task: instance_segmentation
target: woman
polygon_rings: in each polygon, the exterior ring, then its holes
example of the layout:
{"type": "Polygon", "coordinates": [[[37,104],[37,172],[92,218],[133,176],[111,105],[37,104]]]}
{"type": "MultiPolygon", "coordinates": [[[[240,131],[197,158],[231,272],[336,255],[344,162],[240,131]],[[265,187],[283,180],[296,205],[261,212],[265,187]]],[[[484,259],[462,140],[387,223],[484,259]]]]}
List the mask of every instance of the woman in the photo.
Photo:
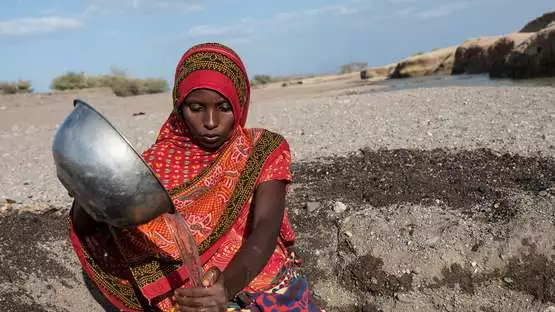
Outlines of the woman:
{"type": "Polygon", "coordinates": [[[295,274],[299,261],[288,249],[294,242],[295,238],[284,206],[286,189],[291,180],[289,147],[284,137],[266,130],[245,128],[250,98],[250,84],[244,65],[238,55],[229,48],[220,44],[207,43],[192,47],[183,56],[177,66],[173,94],[173,110],[161,129],[155,143],[142,155],[170,194],[178,212],[184,217],[198,246],[205,273],[201,287],[193,289],[162,216],[134,228],[110,228],[104,223],[94,220],[75,202],[71,212],[71,241],[86,273],[113,305],[123,311],[223,311],[266,311],[320,311],[313,303],[306,282],[295,274]]]}

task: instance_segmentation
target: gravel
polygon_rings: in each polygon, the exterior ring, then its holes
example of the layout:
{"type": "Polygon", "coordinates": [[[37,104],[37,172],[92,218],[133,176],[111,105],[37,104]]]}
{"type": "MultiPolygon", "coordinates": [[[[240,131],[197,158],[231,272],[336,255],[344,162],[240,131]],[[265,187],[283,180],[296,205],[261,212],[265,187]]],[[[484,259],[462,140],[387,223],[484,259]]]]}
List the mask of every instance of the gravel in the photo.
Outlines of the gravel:
{"type": "MultiPolygon", "coordinates": [[[[388,148],[427,149],[439,148],[458,149],[473,149],[486,146],[492,149],[525,155],[539,153],[550,156],[555,156],[555,87],[457,87],[427,88],[386,92],[375,92],[372,86],[327,86],[323,85],[255,91],[248,126],[263,127],[282,133],[289,141],[295,162],[318,157],[345,154],[365,147],[372,149],[388,148]]],[[[68,206],[69,198],[57,180],[51,154],[51,144],[56,128],[72,109],[72,94],[46,96],[42,95],[21,97],[19,102],[12,97],[6,103],[0,97],[0,107],[4,107],[0,116],[0,199],[9,199],[39,209],[68,206]]],[[[102,112],[130,141],[139,150],[145,149],[155,139],[158,129],[165,119],[170,109],[169,94],[154,95],[131,98],[118,98],[102,93],[83,93],[82,97],[102,112]],[[132,116],[143,111],[144,115],[132,116]]]]}
{"type": "MultiPolygon", "coordinates": [[[[537,270],[550,278],[554,275],[552,258],[546,258],[553,250],[555,184],[549,168],[555,156],[555,88],[504,86],[441,87],[390,91],[374,86],[336,82],[311,85],[255,90],[248,125],[277,131],[288,139],[293,153],[296,182],[290,191],[291,214],[299,235],[298,247],[306,257],[306,270],[317,295],[341,311],[379,310],[418,311],[510,310],[514,303],[519,309],[541,311],[554,303],[550,294],[528,289],[538,283],[532,278],[537,270]],[[376,276],[375,284],[353,288],[348,285],[370,273],[376,276]],[[428,290],[406,292],[412,285],[434,281],[428,290]],[[522,258],[519,249],[532,246],[532,252],[532,258],[522,258]],[[477,290],[478,296],[459,292],[454,286],[477,290]],[[430,168],[445,182],[435,184],[429,173],[430,168]],[[502,276],[491,270],[500,268],[512,274],[502,276]],[[449,182],[458,177],[462,182],[454,189],[449,182]],[[464,282],[485,270],[475,283],[464,282]],[[440,227],[449,228],[448,235],[435,233],[440,227]],[[455,266],[458,261],[470,264],[469,268],[455,266]],[[546,302],[535,302],[534,297],[547,298],[546,302]],[[376,302],[365,302],[370,293],[376,302]],[[477,184],[481,187],[471,188],[466,184],[477,184]],[[411,187],[404,179],[415,182],[411,187]],[[415,276],[412,270],[424,272],[415,276]],[[440,271],[444,276],[435,280],[440,271]],[[517,266],[523,260],[526,266],[517,266]]],[[[57,127],[71,111],[73,98],[79,96],[99,110],[141,151],[151,144],[171,108],[169,94],[117,98],[104,91],[47,95],[0,96],[0,216],[13,209],[22,213],[1,218],[0,260],[6,268],[0,274],[0,311],[8,305],[15,311],[63,311],[68,310],[103,311],[92,300],[67,240],[66,219],[58,217],[66,213],[70,199],[56,177],[51,152],[51,143],[57,127]]]]}

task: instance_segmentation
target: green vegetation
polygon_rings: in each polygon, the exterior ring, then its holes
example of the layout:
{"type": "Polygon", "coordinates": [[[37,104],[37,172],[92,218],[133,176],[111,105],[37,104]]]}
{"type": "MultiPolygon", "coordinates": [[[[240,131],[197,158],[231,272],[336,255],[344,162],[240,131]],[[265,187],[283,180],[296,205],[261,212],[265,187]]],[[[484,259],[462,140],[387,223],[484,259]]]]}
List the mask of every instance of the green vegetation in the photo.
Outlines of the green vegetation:
{"type": "Polygon", "coordinates": [[[341,66],[339,73],[342,74],[344,74],[356,72],[360,72],[360,71],[365,69],[368,68],[368,63],[364,62],[354,62],[352,63],[346,64],[341,66]]]}
{"type": "Polygon", "coordinates": [[[259,86],[263,86],[270,83],[283,83],[287,84],[285,85],[290,85],[294,84],[301,85],[303,84],[303,80],[314,77],[314,75],[299,75],[281,76],[259,75],[255,75],[251,80],[251,85],[254,87],[259,86]]]}
{"type": "Polygon", "coordinates": [[[30,81],[26,80],[20,80],[16,82],[0,82],[0,94],[12,94],[25,93],[29,93],[33,92],[32,86],[30,81]]]}
{"type": "Polygon", "coordinates": [[[252,80],[251,83],[253,85],[264,85],[270,83],[274,81],[271,76],[267,75],[255,75],[252,80]]]}
{"type": "Polygon", "coordinates": [[[106,87],[111,88],[115,95],[120,96],[132,96],[144,94],[150,94],[166,92],[170,89],[167,81],[163,79],[158,79],[150,78],[144,79],[132,78],[127,75],[125,71],[113,68],[110,75],[89,76],[84,73],[68,72],[55,78],[52,82],[51,89],[63,91],[68,90],[75,90],[91,88],[106,87]]]}

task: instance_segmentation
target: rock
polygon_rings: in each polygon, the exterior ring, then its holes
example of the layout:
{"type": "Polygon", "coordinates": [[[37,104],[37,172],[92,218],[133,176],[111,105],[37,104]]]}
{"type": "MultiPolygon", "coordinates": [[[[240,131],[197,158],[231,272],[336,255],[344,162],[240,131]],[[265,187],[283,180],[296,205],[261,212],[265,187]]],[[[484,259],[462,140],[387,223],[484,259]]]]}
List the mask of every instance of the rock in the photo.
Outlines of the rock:
{"type": "Polygon", "coordinates": [[[555,20],[555,11],[551,11],[553,12],[548,12],[526,24],[519,32],[524,33],[529,33],[536,32],[551,26],[555,20]]]}
{"type": "Polygon", "coordinates": [[[440,236],[435,236],[433,237],[432,237],[426,240],[425,244],[430,246],[431,247],[435,247],[436,245],[440,240],[441,239],[440,236]]]}
{"type": "Polygon", "coordinates": [[[508,277],[504,277],[503,280],[505,283],[510,284],[514,283],[514,280],[512,278],[508,277]]]}
{"type": "Polygon", "coordinates": [[[360,73],[360,78],[361,80],[365,80],[369,79],[369,75],[367,70],[362,70],[360,73]]]}
{"type": "Polygon", "coordinates": [[[507,56],[505,68],[503,74],[504,76],[516,79],[555,76],[555,26],[551,26],[532,35],[518,46],[507,56]]]}
{"type": "Polygon", "coordinates": [[[13,209],[11,205],[6,203],[2,206],[0,206],[0,215],[5,214],[6,214],[12,211],[13,209]]]}
{"type": "Polygon", "coordinates": [[[17,195],[19,196],[12,196],[9,198],[5,198],[4,201],[5,204],[10,204],[8,205],[17,204],[23,204],[23,203],[25,200],[25,198],[21,196],[17,195]]]}
{"type": "Polygon", "coordinates": [[[439,73],[451,73],[454,63],[455,58],[456,46],[444,48],[435,50],[431,52],[425,53],[410,57],[398,63],[397,65],[389,75],[389,78],[403,78],[423,76],[439,73]]]}
{"type": "Polygon", "coordinates": [[[385,66],[379,67],[370,68],[363,70],[360,72],[360,76],[361,80],[387,78],[390,73],[394,70],[397,65],[398,64],[390,64],[385,66]]]}
{"type": "Polygon", "coordinates": [[[5,201],[6,204],[14,204],[18,201],[8,198],[6,198],[5,201]]]}
{"type": "Polygon", "coordinates": [[[313,212],[319,209],[321,205],[320,202],[308,202],[306,203],[305,204],[305,208],[306,208],[308,212],[313,212]]]}
{"type": "Polygon", "coordinates": [[[499,78],[503,77],[505,71],[506,61],[507,57],[514,48],[519,45],[525,40],[529,38],[533,34],[527,33],[514,33],[507,36],[503,37],[499,39],[493,44],[488,48],[487,53],[489,60],[489,76],[493,78],[499,78]]]}
{"type": "Polygon", "coordinates": [[[343,203],[338,201],[339,202],[335,202],[333,209],[335,213],[340,214],[346,211],[347,210],[347,206],[343,203]]]}
{"type": "Polygon", "coordinates": [[[555,306],[550,306],[543,311],[544,312],[555,312],[555,306]]]}
{"type": "Polygon", "coordinates": [[[452,74],[477,74],[489,72],[489,65],[488,48],[494,44],[500,37],[496,36],[497,37],[483,37],[466,41],[456,49],[455,56],[455,60],[452,71],[452,74]]]}

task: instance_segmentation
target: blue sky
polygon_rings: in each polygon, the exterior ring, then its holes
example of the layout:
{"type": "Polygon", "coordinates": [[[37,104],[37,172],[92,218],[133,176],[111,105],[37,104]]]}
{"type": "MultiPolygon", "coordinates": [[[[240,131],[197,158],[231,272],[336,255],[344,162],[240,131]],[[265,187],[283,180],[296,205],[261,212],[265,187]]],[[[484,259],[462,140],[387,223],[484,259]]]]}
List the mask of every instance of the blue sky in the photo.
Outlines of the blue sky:
{"type": "Polygon", "coordinates": [[[355,61],[363,61],[375,66],[394,62],[413,53],[456,44],[474,36],[503,34],[520,29],[527,21],[555,8],[553,0],[307,0],[300,1],[222,0],[4,0],[0,10],[0,80],[30,79],[38,91],[47,91],[52,78],[67,71],[83,71],[90,74],[108,73],[112,66],[126,69],[130,75],[141,77],[162,77],[171,82],[175,64],[183,52],[193,44],[205,41],[219,41],[230,45],[242,56],[251,77],[256,74],[276,75],[335,72],[343,64],[355,61]]]}

